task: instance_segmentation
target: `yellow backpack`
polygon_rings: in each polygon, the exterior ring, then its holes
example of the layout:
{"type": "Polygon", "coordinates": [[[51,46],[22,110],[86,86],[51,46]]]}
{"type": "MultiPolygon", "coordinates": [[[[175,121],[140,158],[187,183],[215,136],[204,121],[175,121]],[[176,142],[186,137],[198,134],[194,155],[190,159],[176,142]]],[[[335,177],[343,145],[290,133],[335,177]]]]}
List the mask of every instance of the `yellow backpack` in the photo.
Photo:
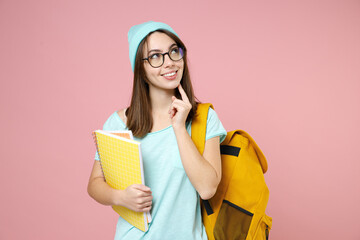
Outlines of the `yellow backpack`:
{"type": "MultiPolygon", "coordinates": [[[[202,200],[202,218],[209,240],[267,240],[272,224],[272,218],[266,215],[265,211],[269,196],[269,191],[266,185],[263,174],[267,171],[267,162],[265,157],[260,149],[250,135],[241,130],[236,130],[227,133],[226,139],[221,143],[222,174],[222,178],[215,195],[210,200],[202,200]]],[[[206,124],[209,107],[214,107],[210,104],[198,104],[197,114],[192,122],[192,130],[191,136],[201,155],[205,147],[206,124]]]]}

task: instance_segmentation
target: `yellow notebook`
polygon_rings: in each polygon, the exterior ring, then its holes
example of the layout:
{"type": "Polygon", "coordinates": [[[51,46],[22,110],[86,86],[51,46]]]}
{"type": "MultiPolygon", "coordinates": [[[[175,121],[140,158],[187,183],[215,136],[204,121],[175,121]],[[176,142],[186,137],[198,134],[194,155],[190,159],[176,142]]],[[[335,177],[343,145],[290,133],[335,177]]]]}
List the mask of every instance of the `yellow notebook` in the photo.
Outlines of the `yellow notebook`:
{"type": "MultiPolygon", "coordinates": [[[[140,142],[134,140],[131,131],[112,131],[95,130],[93,134],[94,139],[100,159],[101,166],[107,183],[113,188],[123,190],[133,184],[145,184],[144,178],[143,165],[140,146],[140,142]]],[[[124,219],[132,225],[143,231],[148,231],[148,225],[151,221],[151,217],[150,213],[136,212],[122,206],[112,206],[113,209],[124,219]]]]}

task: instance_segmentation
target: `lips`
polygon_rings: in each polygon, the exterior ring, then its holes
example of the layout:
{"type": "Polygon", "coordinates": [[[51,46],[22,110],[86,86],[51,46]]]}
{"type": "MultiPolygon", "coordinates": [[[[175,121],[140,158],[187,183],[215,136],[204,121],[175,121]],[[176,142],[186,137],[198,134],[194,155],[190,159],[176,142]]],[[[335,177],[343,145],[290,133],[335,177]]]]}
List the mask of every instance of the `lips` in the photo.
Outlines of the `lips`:
{"type": "Polygon", "coordinates": [[[167,80],[175,80],[177,76],[177,71],[173,71],[160,75],[162,76],[167,80]]]}
{"type": "Polygon", "coordinates": [[[176,75],[177,71],[173,71],[160,75],[163,76],[170,77],[174,75],[174,72],[176,75]]]}

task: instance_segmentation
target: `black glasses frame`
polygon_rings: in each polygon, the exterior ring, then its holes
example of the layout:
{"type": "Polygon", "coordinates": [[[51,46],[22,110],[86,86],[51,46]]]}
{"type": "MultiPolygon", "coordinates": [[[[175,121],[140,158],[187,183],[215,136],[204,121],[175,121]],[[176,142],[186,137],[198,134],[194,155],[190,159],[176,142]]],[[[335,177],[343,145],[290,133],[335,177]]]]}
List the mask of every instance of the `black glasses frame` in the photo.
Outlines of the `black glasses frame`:
{"type": "Polygon", "coordinates": [[[165,59],[165,55],[169,55],[168,56],[171,60],[176,62],[181,60],[181,58],[182,60],[185,54],[185,50],[181,47],[177,46],[173,46],[175,47],[170,48],[168,52],[162,53],[159,54],[162,55],[162,61],[161,65],[160,65],[156,67],[155,67],[150,63],[149,58],[149,57],[141,59],[143,60],[147,60],[149,63],[153,68],[157,68],[161,67],[164,63],[165,59]],[[175,48],[178,48],[182,50],[183,51],[183,55],[180,59],[176,60],[173,60],[170,55],[169,53],[175,48]]]}

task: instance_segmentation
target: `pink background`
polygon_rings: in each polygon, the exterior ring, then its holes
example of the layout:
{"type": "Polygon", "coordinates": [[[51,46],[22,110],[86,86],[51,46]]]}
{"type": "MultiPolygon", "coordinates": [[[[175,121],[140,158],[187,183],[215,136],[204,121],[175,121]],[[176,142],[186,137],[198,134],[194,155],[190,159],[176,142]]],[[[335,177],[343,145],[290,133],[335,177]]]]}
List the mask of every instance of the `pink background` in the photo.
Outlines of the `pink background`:
{"type": "Polygon", "coordinates": [[[360,2],[356,0],[288,1],[284,0],[266,1],[179,1],[99,1],[92,0],[60,1],[50,0],[21,1],[0,0],[1,154],[0,239],[113,239],[117,217],[110,207],[99,205],[87,195],[86,189],[95,151],[90,131],[100,128],[109,115],[129,103],[132,84],[132,73],[128,56],[127,32],[132,25],[151,20],[166,22],[174,28],[188,47],[191,73],[196,94],[201,101],[213,103],[226,130],[244,129],[255,138],[268,159],[269,171],[265,176],[270,190],[270,198],[266,213],[274,218],[270,239],[360,239],[360,174],[360,140],[360,2]]]}

